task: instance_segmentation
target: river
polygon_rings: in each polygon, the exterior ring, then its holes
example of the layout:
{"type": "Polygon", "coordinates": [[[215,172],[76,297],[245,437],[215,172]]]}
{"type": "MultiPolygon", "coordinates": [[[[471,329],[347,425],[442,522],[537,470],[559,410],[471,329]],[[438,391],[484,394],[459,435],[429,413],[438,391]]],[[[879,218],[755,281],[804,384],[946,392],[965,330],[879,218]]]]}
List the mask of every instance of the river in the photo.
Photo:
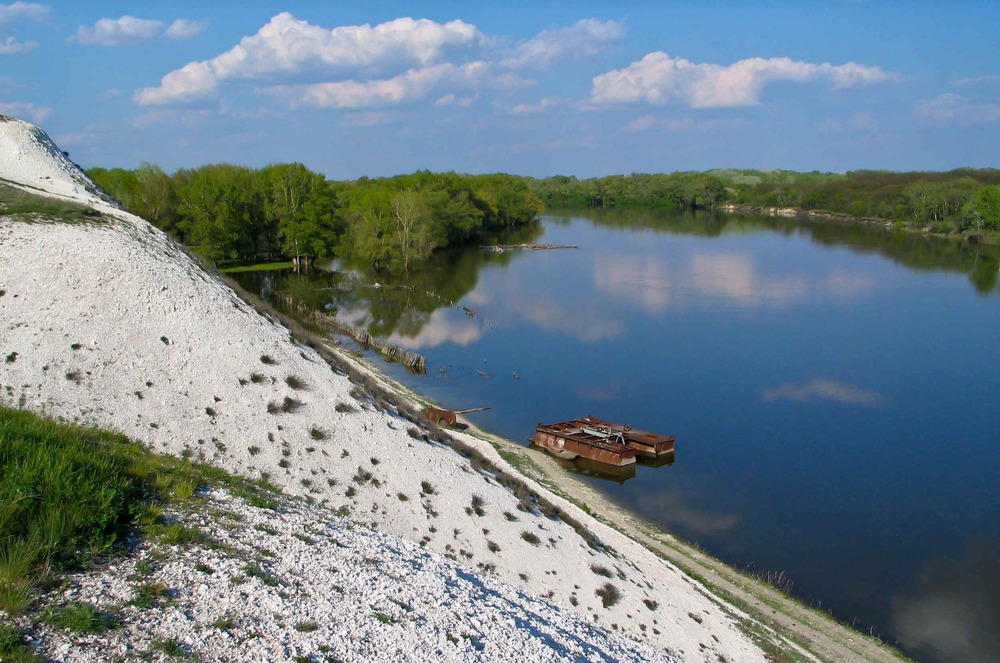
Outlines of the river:
{"type": "Polygon", "coordinates": [[[1000,660],[1000,376],[1000,291],[996,250],[861,226],[732,215],[578,211],[551,215],[503,240],[579,246],[574,249],[497,251],[476,247],[441,254],[430,267],[397,282],[336,260],[318,275],[260,272],[234,275],[267,298],[278,289],[377,336],[427,355],[427,375],[414,375],[387,363],[386,372],[449,409],[492,408],[468,416],[484,429],[523,441],[539,422],[557,422],[589,414],[677,437],[674,462],[613,475],[566,463],[612,499],[729,563],[784,583],[799,598],[888,641],[919,661],[1000,660]]]}

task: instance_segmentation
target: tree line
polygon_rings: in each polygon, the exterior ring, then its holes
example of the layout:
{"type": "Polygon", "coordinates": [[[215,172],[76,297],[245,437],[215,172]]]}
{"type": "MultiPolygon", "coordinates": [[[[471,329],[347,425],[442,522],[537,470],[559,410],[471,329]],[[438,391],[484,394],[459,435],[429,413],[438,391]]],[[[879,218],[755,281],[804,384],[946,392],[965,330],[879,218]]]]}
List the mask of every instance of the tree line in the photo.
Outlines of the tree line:
{"type": "Polygon", "coordinates": [[[430,257],[434,250],[483,238],[498,230],[533,221],[544,207],[523,178],[504,174],[472,175],[423,172],[387,178],[362,178],[352,181],[330,181],[299,163],[270,165],[260,169],[224,164],[207,165],[194,169],[180,169],[170,176],[156,165],[145,163],[133,170],[93,168],[86,173],[127,209],[153,223],[214,262],[285,256],[300,265],[337,254],[365,260],[378,270],[406,270],[430,257]]]}
{"type": "Polygon", "coordinates": [[[532,180],[531,187],[546,205],[564,207],[584,206],[598,208],[631,207],[655,207],[675,210],[710,209],[722,204],[819,210],[859,217],[879,218],[905,225],[919,225],[943,233],[959,231],[976,234],[1000,230],[1000,169],[959,169],[946,172],[896,172],[861,170],[839,174],[835,173],[718,169],[704,172],[679,172],[671,174],[640,174],[618,175],[580,180],[574,177],[558,176],[532,180]]]}
{"type": "Polygon", "coordinates": [[[711,209],[723,204],[819,210],[853,216],[884,219],[941,233],[960,232],[984,237],[1000,230],[1000,169],[961,169],[945,172],[895,172],[862,170],[839,174],[833,173],[720,169],[703,172],[616,175],[586,179],[563,175],[537,179],[504,174],[473,175],[424,171],[394,177],[333,181],[299,163],[271,165],[258,169],[218,163],[168,174],[148,162],[134,170],[94,168],[87,171],[91,178],[129,209],[214,261],[283,256],[301,264],[337,254],[366,261],[378,270],[405,271],[427,260],[437,249],[482,240],[501,230],[531,221],[547,207],[711,209]]]}

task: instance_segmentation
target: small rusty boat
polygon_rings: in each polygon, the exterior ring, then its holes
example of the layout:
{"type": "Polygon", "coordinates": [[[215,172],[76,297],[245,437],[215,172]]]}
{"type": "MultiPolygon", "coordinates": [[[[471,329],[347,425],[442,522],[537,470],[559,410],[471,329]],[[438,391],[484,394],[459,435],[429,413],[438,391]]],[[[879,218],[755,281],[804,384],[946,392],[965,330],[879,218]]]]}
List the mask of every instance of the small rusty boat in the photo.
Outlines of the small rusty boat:
{"type": "Polygon", "coordinates": [[[675,436],[659,434],[604,420],[589,415],[579,420],[587,423],[589,426],[608,430],[615,433],[619,433],[623,436],[625,444],[635,450],[637,454],[647,458],[663,458],[673,455],[675,451],[675,436]]]}
{"type": "Polygon", "coordinates": [[[584,419],[576,419],[572,421],[549,424],[538,423],[534,438],[529,438],[534,444],[545,449],[557,457],[571,460],[580,457],[614,466],[630,465],[636,463],[636,451],[625,443],[623,434],[596,425],[584,419]]]}

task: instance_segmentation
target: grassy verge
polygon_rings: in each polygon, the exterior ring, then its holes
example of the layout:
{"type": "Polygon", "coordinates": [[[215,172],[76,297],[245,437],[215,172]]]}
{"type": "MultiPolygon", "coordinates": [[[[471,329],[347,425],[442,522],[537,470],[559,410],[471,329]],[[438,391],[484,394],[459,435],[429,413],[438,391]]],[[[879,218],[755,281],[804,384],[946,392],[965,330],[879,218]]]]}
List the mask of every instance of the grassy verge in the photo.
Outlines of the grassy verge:
{"type": "Polygon", "coordinates": [[[175,523],[165,522],[161,515],[166,507],[198,499],[199,488],[221,485],[260,507],[276,506],[268,492],[217,469],[172,457],[156,455],[123,436],[100,430],[62,424],[25,412],[0,407],[0,660],[36,660],[24,642],[24,632],[14,621],[23,615],[30,622],[48,622],[73,630],[89,631],[114,627],[115,619],[82,604],[40,610],[37,606],[47,589],[56,585],[60,572],[85,568],[125,549],[128,543],[147,537],[171,544],[185,544],[199,538],[175,523]]]}
{"type": "Polygon", "coordinates": [[[295,264],[291,261],[264,262],[226,261],[219,264],[218,271],[221,273],[230,273],[256,271],[265,271],[287,269],[293,268],[295,264]]]}
{"type": "Polygon", "coordinates": [[[47,220],[56,220],[66,222],[92,222],[101,215],[88,206],[42,195],[35,194],[0,183],[0,216],[10,216],[22,221],[47,220]]]}

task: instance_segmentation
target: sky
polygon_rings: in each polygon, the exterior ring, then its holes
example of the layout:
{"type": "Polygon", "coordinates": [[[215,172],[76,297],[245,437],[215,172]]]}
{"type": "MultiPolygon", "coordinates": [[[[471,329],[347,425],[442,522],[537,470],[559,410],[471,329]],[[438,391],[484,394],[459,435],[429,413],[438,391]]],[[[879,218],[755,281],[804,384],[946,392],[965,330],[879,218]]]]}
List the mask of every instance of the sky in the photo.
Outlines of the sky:
{"type": "Polygon", "coordinates": [[[1000,167],[1000,1],[903,1],[590,1],[397,2],[325,1],[157,2],[75,0],[62,2],[0,2],[0,112],[40,125],[81,167],[134,168],[146,161],[171,172],[212,162],[256,167],[298,161],[334,180],[387,176],[420,170],[590,177],[625,173],[744,168],[840,172],[859,169],[944,170],[959,167],[1000,167]]]}

